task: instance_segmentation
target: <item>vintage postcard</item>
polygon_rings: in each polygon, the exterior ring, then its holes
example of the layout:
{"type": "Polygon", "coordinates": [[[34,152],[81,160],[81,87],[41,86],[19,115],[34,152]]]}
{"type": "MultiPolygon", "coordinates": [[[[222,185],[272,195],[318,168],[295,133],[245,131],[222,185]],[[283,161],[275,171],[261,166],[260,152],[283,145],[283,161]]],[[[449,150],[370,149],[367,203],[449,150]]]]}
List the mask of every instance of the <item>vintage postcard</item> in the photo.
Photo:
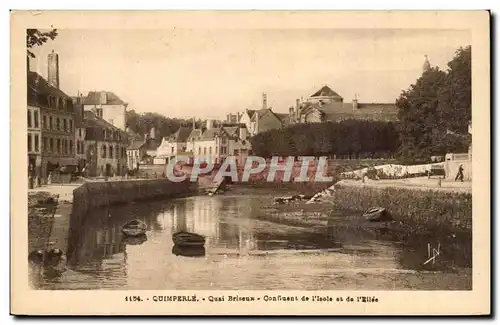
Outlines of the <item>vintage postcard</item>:
{"type": "Polygon", "coordinates": [[[20,315],[484,315],[490,314],[490,14],[485,11],[11,11],[11,275],[11,314],[20,315]]]}

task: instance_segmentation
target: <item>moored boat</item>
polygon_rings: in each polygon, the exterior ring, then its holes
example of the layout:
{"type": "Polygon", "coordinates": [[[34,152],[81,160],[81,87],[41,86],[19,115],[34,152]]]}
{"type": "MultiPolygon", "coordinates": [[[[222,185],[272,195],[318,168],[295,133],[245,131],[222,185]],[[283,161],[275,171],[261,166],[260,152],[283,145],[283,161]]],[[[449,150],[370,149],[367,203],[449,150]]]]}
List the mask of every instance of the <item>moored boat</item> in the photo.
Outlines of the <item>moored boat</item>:
{"type": "Polygon", "coordinates": [[[175,245],[182,246],[203,246],[205,243],[205,237],[201,235],[193,233],[182,231],[176,233],[172,235],[172,239],[175,245]]]}
{"type": "Polygon", "coordinates": [[[140,245],[145,242],[147,241],[147,235],[145,234],[141,234],[143,235],[133,236],[127,236],[124,238],[123,238],[122,242],[127,245],[140,245]]]}
{"type": "Polygon", "coordinates": [[[141,221],[136,219],[126,223],[126,224],[122,226],[122,231],[125,235],[130,236],[140,236],[145,234],[147,229],[147,225],[143,222],[141,221]]]}
{"type": "Polygon", "coordinates": [[[392,219],[391,215],[390,214],[385,208],[381,207],[373,207],[369,209],[363,214],[363,217],[367,219],[369,221],[374,222],[391,221],[392,219]]]}

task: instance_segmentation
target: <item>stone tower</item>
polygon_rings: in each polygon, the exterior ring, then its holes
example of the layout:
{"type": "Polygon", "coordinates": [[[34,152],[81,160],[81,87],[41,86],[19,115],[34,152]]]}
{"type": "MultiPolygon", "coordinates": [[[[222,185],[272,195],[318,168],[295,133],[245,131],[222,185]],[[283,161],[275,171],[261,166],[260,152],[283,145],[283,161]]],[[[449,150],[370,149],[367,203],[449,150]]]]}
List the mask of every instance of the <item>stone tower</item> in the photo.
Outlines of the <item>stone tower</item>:
{"type": "Polygon", "coordinates": [[[425,57],[424,63],[422,69],[422,71],[423,73],[427,71],[431,68],[430,63],[428,59],[428,57],[426,54],[425,57]]]}
{"type": "Polygon", "coordinates": [[[49,84],[58,89],[59,89],[59,67],[58,54],[53,52],[55,51],[53,49],[52,52],[48,54],[48,80],[49,84]]]}

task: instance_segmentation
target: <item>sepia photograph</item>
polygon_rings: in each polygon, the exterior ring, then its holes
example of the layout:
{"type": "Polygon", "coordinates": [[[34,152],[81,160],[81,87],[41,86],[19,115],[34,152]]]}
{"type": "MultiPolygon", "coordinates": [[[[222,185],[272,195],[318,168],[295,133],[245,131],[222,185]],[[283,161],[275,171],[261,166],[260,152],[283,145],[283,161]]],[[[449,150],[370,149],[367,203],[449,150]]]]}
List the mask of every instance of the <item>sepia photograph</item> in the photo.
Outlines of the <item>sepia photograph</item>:
{"type": "Polygon", "coordinates": [[[407,302],[412,299],[434,307],[434,314],[489,313],[490,184],[489,19],[488,11],[438,12],[293,12],[207,11],[196,12],[12,11],[11,16],[12,130],[11,187],[12,313],[17,314],[222,314],[362,314],[419,313],[427,310],[407,302]],[[28,302],[21,300],[22,293],[38,298],[28,302]],[[80,301],[73,311],[70,301],[80,301]]]}

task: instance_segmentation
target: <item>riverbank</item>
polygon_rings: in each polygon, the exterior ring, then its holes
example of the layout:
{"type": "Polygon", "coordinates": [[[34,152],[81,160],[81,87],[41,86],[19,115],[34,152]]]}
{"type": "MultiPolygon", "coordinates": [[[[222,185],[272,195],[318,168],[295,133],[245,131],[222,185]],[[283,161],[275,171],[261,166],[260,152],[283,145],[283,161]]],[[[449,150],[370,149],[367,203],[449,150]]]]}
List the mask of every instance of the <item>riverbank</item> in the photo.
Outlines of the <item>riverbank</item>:
{"type": "Polygon", "coordinates": [[[68,229],[79,226],[84,216],[91,210],[99,207],[136,201],[152,200],[167,197],[172,198],[190,195],[196,192],[197,188],[196,183],[187,182],[173,183],[166,179],[157,179],[153,180],[125,180],[102,182],[89,182],[81,184],[50,185],[37,188],[28,191],[28,215],[29,251],[44,249],[58,248],[66,252],[68,238],[68,229]]]}
{"type": "Polygon", "coordinates": [[[435,228],[441,231],[451,231],[472,232],[472,197],[471,188],[457,183],[450,183],[448,187],[438,186],[432,187],[427,184],[420,184],[416,181],[412,186],[402,180],[385,182],[381,181],[362,182],[358,181],[344,180],[335,184],[334,203],[339,209],[362,212],[374,206],[384,207],[389,211],[395,220],[412,226],[416,229],[435,228]]]}

